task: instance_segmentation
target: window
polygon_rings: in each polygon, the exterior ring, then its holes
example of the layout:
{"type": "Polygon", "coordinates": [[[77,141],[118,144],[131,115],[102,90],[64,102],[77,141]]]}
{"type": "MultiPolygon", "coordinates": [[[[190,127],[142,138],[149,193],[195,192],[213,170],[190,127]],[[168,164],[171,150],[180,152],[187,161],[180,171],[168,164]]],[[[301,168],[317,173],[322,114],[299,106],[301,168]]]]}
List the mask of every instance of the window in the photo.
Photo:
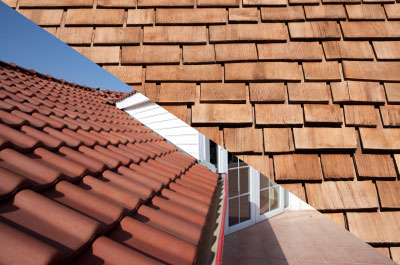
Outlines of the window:
{"type": "Polygon", "coordinates": [[[229,216],[229,226],[231,226],[250,220],[251,216],[250,201],[250,173],[249,166],[240,160],[230,154],[229,153],[228,160],[228,194],[229,216]]]}

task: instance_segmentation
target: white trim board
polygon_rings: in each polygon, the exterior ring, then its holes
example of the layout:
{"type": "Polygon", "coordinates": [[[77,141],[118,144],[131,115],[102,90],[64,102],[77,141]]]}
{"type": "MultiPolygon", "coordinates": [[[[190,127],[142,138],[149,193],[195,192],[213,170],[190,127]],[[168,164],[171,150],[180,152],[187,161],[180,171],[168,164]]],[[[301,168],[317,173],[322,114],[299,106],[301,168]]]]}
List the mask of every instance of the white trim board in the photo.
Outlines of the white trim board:
{"type": "Polygon", "coordinates": [[[117,103],[116,106],[126,112],[132,117],[145,125],[181,149],[197,159],[200,159],[199,146],[200,133],[172,114],[170,113],[160,106],[156,104],[140,93],[135,93],[122,101],[117,103]]]}

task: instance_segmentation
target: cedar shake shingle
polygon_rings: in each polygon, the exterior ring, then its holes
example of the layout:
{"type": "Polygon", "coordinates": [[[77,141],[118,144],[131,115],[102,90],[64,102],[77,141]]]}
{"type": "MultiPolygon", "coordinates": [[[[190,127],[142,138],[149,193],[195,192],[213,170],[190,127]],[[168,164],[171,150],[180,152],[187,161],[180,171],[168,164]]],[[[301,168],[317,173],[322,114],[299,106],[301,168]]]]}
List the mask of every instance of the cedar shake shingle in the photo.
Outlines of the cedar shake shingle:
{"type": "Polygon", "coordinates": [[[281,153],[292,152],[294,151],[294,147],[293,136],[291,128],[265,128],[263,129],[264,133],[264,142],[265,152],[268,153],[281,153]]]}
{"type": "Polygon", "coordinates": [[[200,102],[229,102],[246,103],[246,87],[244,83],[217,83],[219,84],[211,83],[202,83],[201,85],[200,102]]]}
{"type": "Polygon", "coordinates": [[[292,40],[339,40],[341,36],[340,30],[338,24],[333,21],[318,21],[314,22],[297,22],[289,23],[288,28],[289,26],[290,38],[292,40]]]}
{"type": "Polygon", "coordinates": [[[238,42],[249,41],[261,42],[264,41],[286,41],[287,37],[287,31],[285,25],[282,23],[273,23],[265,24],[264,23],[255,25],[249,24],[232,24],[226,25],[210,26],[209,29],[210,43],[238,42]]]}
{"type": "Polygon", "coordinates": [[[287,61],[321,61],[323,57],[323,53],[321,45],[317,42],[290,42],[288,43],[277,43],[261,44],[257,44],[257,47],[260,60],[272,60],[276,61],[280,60],[287,61]]]}
{"type": "Polygon", "coordinates": [[[228,16],[228,12],[224,8],[219,9],[215,8],[203,8],[199,9],[156,9],[156,25],[163,25],[172,24],[177,25],[181,24],[185,25],[190,24],[223,24],[227,23],[228,16]]]}
{"type": "Polygon", "coordinates": [[[296,105],[290,104],[291,105],[281,104],[255,104],[255,119],[256,125],[265,126],[294,126],[303,124],[303,116],[302,109],[300,105],[296,105]]]}
{"type": "Polygon", "coordinates": [[[297,150],[330,149],[328,150],[339,149],[357,149],[356,130],[352,128],[316,128],[306,127],[304,128],[293,128],[295,146],[297,150]]]}
{"type": "Polygon", "coordinates": [[[297,180],[298,181],[318,181],[322,180],[321,169],[319,159],[317,155],[303,154],[290,154],[288,155],[276,155],[273,157],[275,169],[275,180],[278,182],[285,182],[297,180]]]}
{"type": "Polygon", "coordinates": [[[258,81],[300,81],[302,74],[301,68],[298,64],[294,63],[284,62],[258,62],[254,63],[229,63],[225,64],[225,81],[251,81],[253,80],[258,81]]]}

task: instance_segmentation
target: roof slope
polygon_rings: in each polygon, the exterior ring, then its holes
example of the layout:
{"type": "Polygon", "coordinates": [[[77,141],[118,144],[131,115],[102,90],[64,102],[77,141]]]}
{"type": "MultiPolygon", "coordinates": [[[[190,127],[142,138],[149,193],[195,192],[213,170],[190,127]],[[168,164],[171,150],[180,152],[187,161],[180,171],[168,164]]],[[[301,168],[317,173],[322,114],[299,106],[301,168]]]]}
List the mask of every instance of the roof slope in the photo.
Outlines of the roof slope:
{"type": "Polygon", "coordinates": [[[176,148],[116,107],[108,104],[109,96],[104,97],[105,92],[72,84],[4,63],[0,63],[0,242],[0,264],[49,264],[73,262],[79,264],[173,264],[192,264],[195,260],[206,219],[217,183],[218,175],[209,171],[206,167],[196,164],[193,158],[178,152],[176,148]]]}
{"type": "Polygon", "coordinates": [[[280,183],[292,183],[285,186],[321,211],[338,213],[336,217],[345,221],[348,228],[367,242],[388,245],[400,243],[400,231],[395,228],[400,220],[399,164],[400,138],[400,53],[400,5],[398,0],[196,0],[166,1],[160,0],[92,1],[67,1],[21,0],[13,7],[86,56],[152,99],[232,152],[249,153],[243,159],[280,183]]]}

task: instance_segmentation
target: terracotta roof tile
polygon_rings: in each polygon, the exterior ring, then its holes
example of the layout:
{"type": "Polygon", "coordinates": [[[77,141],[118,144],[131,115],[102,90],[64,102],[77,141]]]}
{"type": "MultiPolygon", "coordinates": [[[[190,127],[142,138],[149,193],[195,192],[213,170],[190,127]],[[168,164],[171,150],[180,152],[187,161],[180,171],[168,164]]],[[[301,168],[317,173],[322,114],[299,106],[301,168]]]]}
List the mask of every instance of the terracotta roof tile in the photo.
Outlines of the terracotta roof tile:
{"type": "MultiPolygon", "coordinates": [[[[100,91],[59,80],[1,62],[0,75],[5,74],[8,78],[0,78],[0,88],[2,99],[4,112],[0,141],[0,200],[1,217],[0,230],[1,238],[8,241],[7,253],[1,252],[1,262],[17,262],[37,264],[53,264],[75,262],[95,264],[100,260],[121,264],[135,262],[142,264],[156,264],[160,261],[187,264],[195,262],[207,215],[214,197],[218,175],[213,174],[202,166],[196,166],[193,158],[177,153],[177,149],[136,121],[131,120],[127,115],[110,104],[110,99],[119,98],[124,94],[107,91],[100,91]],[[126,233],[135,233],[135,240],[127,240],[115,235],[126,227],[127,214],[138,217],[137,210],[142,218],[152,220],[145,224],[137,220],[131,223],[126,233]],[[25,250],[22,258],[12,249],[25,250]],[[154,193],[160,193],[169,200],[154,197],[154,193]],[[154,244],[146,244],[142,239],[150,239],[154,244]],[[108,237],[100,236],[107,232],[108,237]]],[[[161,84],[160,99],[168,98],[166,84],[161,84]]]]}
{"type": "MultiPolygon", "coordinates": [[[[298,195],[305,199],[311,198],[314,194],[303,185],[308,182],[335,183],[337,187],[358,186],[358,182],[377,180],[390,184],[399,178],[395,163],[399,166],[397,139],[398,116],[397,105],[400,101],[398,53],[398,0],[291,0],[287,1],[189,0],[167,1],[163,0],[117,1],[39,1],[21,0],[16,10],[35,14],[35,22],[50,19],[48,14],[73,11],[79,13],[83,8],[109,13],[123,13],[127,24],[117,26],[97,25],[94,35],[104,30],[108,37],[104,43],[96,42],[96,37],[88,43],[88,35],[68,34],[67,42],[129,84],[141,84],[136,88],[152,100],[160,102],[160,90],[164,83],[196,83],[196,95],[193,101],[181,103],[177,92],[161,99],[163,106],[219,143],[224,144],[227,129],[250,128],[257,134],[261,129],[264,142],[261,152],[254,152],[260,145],[254,145],[240,157],[262,171],[266,176],[295,184],[298,195]],[[318,149],[298,150],[293,134],[294,127],[298,130],[322,129],[341,133],[329,140],[338,144],[333,150],[318,149]],[[356,150],[341,149],[341,136],[348,128],[361,136],[356,150]],[[282,165],[275,173],[269,162],[279,160],[280,153],[295,156],[296,163],[282,165]],[[132,51],[150,45],[156,55],[148,56],[143,60],[132,51]],[[157,22],[168,25],[155,25],[157,11],[180,14],[157,22]],[[310,157],[311,168],[300,168],[305,159],[310,157]],[[225,48],[224,58],[220,57],[221,48],[225,48]],[[223,15],[212,19],[211,13],[223,15]],[[301,169],[301,174],[296,174],[296,167],[301,169]],[[124,63],[124,57],[133,59],[124,63]],[[335,115],[327,116],[331,109],[335,115]],[[249,50],[238,49],[249,46],[249,50]],[[187,13],[195,14],[188,18],[187,13]],[[133,32],[126,35],[127,29],[133,32]]],[[[150,157],[157,157],[155,150],[164,157],[176,152],[162,144],[142,127],[134,127],[141,133],[136,133],[109,109],[88,105],[88,99],[100,107],[106,101],[114,102],[124,96],[97,95],[67,83],[60,83],[39,75],[0,68],[0,108],[13,119],[20,118],[12,128],[37,140],[43,148],[62,157],[58,151],[61,146],[68,146],[75,150],[82,146],[93,149],[115,159],[133,171],[142,175],[127,173],[142,181],[150,174],[155,181],[151,182],[152,189],[159,189],[172,176],[180,175],[179,170],[159,164],[140,162],[150,157]],[[42,129],[43,122],[49,127],[61,133],[57,140],[42,129]],[[61,131],[66,128],[79,134],[66,134],[61,131]],[[92,147],[88,147],[94,141],[98,142],[92,147]],[[128,142],[136,145],[128,148],[128,142]],[[15,77],[22,79],[13,83],[15,77]]],[[[207,187],[186,179],[182,183],[170,185],[177,191],[168,195],[184,200],[185,207],[191,206],[190,191],[181,189],[196,186],[196,198],[206,201],[201,195],[207,187]],[[178,190],[189,196],[180,197],[175,194],[178,190]]],[[[96,22],[88,18],[79,18],[82,24],[66,26],[56,20],[55,25],[44,26],[57,36],[68,28],[89,32],[96,22]]],[[[340,196],[323,197],[331,205],[342,205],[341,198],[352,198],[358,189],[343,189],[340,196]]],[[[355,210],[344,208],[329,216],[345,227],[349,227],[350,219],[344,217],[355,210]]],[[[378,205],[378,209],[358,208],[359,214],[371,212],[377,215],[399,211],[378,205]]],[[[17,177],[4,194],[8,198],[18,191],[21,184],[17,177]]],[[[3,139],[0,143],[1,148],[15,148],[11,140],[3,139]]],[[[393,227],[395,219],[383,218],[380,226],[393,227]]],[[[386,237],[381,244],[387,250],[396,244],[386,237]]],[[[73,178],[74,174],[63,171],[61,178],[73,178]]],[[[368,227],[366,231],[377,235],[383,233],[368,227]]],[[[204,212],[203,206],[196,204],[199,210],[204,212]]],[[[310,139],[318,135],[306,134],[310,139]]],[[[10,164],[4,164],[13,172],[10,164]]],[[[98,22],[106,18],[99,16],[98,22]]],[[[42,161],[51,167],[55,165],[42,161]]],[[[17,4],[7,1],[12,6],[17,4]]]]}

